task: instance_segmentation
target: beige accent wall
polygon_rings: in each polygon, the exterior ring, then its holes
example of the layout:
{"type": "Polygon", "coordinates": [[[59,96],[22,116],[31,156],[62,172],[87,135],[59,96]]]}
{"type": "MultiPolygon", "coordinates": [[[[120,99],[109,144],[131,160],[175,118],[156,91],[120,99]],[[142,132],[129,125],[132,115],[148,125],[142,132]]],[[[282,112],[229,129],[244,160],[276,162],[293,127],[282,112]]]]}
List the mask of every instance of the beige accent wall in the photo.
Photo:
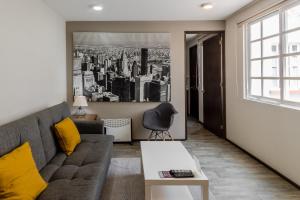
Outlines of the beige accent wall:
{"type": "Polygon", "coordinates": [[[53,11],[41,0],[2,0],[0,4],[0,78],[0,125],[12,121],[39,110],[59,103],[66,100],[66,71],[65,20],[53,11]]]}
{"type": "MultiPolygon", "coordinates": [[[[185,139],[185,38],[184,31],[218,31],[226,29],[224,21],[192,21],[170,22],[142,22],[67,22],[67,81],[68,101],[71,105],[72,103],[72,32],[152,32],[171,32],[171,59],[172,63],[171,68],[171,102],[175,107],[179,113],[175,117],[174,123],[171,129],[171,134],[177,139],[185,139]]],[[[142,120],[143,112],[158,105],[158,103],[89,103],[88,113],[97,113],[100,118],[114,118],[131,117],[133,120],[133,139],[146,139],[148,131],[142,127],[142,120]]]]}
{"type": "Polygon", "coordinates": [[[226,22],[226,80],[227,124],[227,138],[232,141],[252,154],[270,166],[296,183],[300,185],[300,162],[299,157],[300,147],[299,143],[300,139],[299,123],[300,115],[300,111],[256,102],[243,99],[243,75],[244,69],[243,58],[244,54],[243,47],[243,32],[241,28],[238,28],[237,23],[253,15],[262,9],[269,7],[279,1],[273,0],[264,0],[259,2],[248,8],[229,18],[226,22]]]}

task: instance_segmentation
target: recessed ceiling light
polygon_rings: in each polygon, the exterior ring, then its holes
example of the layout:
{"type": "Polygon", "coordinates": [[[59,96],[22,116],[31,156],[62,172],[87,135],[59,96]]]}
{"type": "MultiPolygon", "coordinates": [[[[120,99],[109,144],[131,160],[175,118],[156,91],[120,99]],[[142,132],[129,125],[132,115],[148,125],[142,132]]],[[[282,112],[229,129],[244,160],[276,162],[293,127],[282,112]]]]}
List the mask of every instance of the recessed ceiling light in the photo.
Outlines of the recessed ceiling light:
{"type": "Polygon", "coordinates": [[[206,9],[209,10],[207,9],[212,9],[213,7],[214,6],[210,3],[204,3],[200,5],[201,7],[201,8],[206,9]]]}
{"type": "Polygon", "coordinates": [[[99,5],[93,5],[92,8],[93,10],[98,11],[99,11],[103,10],[103,7],[99,5]]]}

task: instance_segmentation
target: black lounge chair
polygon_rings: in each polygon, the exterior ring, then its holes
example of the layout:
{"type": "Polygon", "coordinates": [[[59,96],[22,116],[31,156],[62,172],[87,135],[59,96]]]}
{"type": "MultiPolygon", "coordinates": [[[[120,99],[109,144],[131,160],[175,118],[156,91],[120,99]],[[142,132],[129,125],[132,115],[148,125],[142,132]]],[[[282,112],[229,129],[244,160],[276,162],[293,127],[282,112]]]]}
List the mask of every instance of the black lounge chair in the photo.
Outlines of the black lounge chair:
{"type": "Polygon", "coordinates": [[[160,139],[165,140],[167,135],[170,140],[174,140],[173,139],[169,131],[170,128],[173,122],[174,116],[177,112],[171,103],[162,103],[155,108],[145,111],[143,117],[143,124],[144,128],[151,130],[150,136],[149,136],[148,140],[151,140],[153,137],[155,140],[160,139]]]}

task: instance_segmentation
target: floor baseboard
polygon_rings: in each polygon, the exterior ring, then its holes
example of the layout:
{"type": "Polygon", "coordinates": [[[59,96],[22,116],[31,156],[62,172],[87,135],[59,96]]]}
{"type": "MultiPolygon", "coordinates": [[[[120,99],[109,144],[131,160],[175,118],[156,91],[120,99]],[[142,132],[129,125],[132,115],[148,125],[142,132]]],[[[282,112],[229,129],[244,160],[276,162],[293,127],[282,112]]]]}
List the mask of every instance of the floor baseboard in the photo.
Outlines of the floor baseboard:
{"type": "Polygon", "coordinates": [[[247,151],[238,145],[228,139],[226,139],[227,141],[242,151],[248,155],[252,158],[254,159],[269,169],[284,179],[292,185],[298,189],[300,189],[300,185],[299,185],[293,181],[288,178],[284,175],[279,172],[264,162],[247,151]]]}

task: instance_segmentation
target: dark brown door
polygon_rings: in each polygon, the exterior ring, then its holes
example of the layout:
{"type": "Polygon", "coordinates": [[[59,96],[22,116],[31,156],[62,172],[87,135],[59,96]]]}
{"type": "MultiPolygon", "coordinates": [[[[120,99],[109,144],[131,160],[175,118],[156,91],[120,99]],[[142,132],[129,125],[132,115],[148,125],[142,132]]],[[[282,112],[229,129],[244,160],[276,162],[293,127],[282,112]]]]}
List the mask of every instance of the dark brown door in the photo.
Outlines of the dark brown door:
{"type": "Polygon", "coordinates": [[[197,49],[197,44],[189,49],[190,70],[190,116],[198,120],[199,118],[199,103],[198,84],[198,68],[197,49]]]}
{"type": "Polygon", "coordinates": [[[219,34],[203,42],[203,82],[204,92],[203,96],[204,108],[204,127],[213,133],[221,137],[225,137],[225,107],[224,88],[225,90],[223,79],[224,81],[224,45],[223,34],[219,34]]]}

